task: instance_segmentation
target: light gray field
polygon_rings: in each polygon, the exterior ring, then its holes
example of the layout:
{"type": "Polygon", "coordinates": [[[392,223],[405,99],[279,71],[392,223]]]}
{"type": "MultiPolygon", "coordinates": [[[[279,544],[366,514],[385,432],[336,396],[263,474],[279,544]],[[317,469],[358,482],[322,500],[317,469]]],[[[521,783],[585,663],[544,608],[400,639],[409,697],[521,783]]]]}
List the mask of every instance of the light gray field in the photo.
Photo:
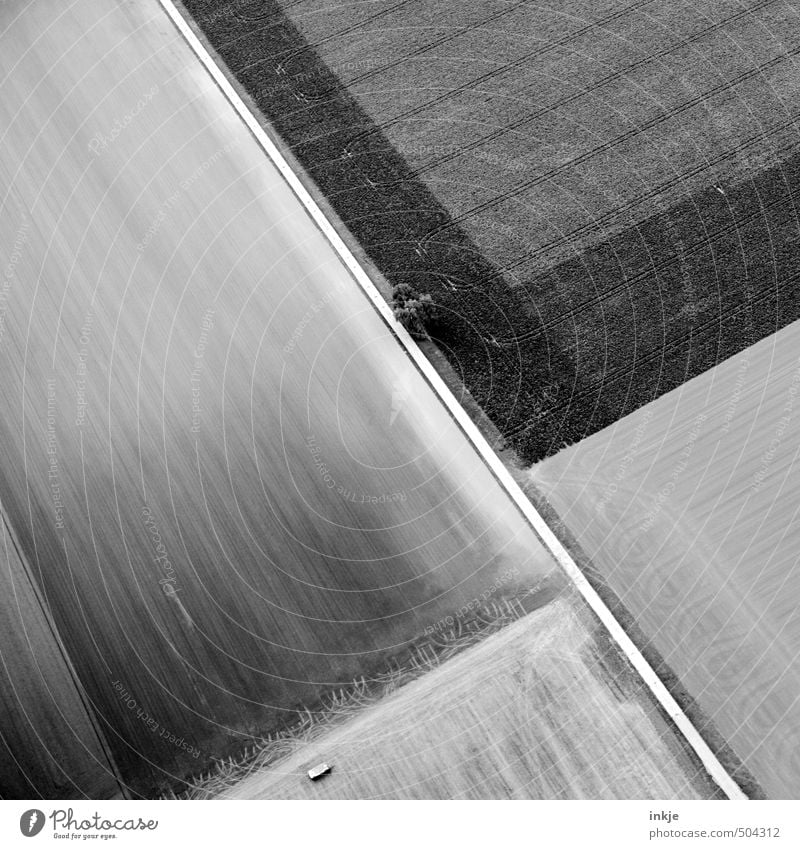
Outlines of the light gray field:
{"type": "Polygon", "coordinates": [[[683,682],[765,789],[775,798],[800,798],[800,592],[798,498],[800,494],[800,323],[795,323],[611,427],[533,468],[532,478],[683,682]]]}
{"type": "Polygon", "coordinates": [[[592,635],[593,627],[566,598],[533,613],[400,690],[352,720],[303,746],[272,766],[252,773],[217,796],[228,799],[355,799],[394,798],[417,799],[706,799],[712,790],[690,761],[670,744],[671,735],[656,712],[640,699],[626,674],[616,675],[612,685],[607,664],[619,671],[621,659],[610,649],[604,657],[592,635]],[[330,776],[312,784],[305,772],[322,761],[334,767],[330,776]]]}

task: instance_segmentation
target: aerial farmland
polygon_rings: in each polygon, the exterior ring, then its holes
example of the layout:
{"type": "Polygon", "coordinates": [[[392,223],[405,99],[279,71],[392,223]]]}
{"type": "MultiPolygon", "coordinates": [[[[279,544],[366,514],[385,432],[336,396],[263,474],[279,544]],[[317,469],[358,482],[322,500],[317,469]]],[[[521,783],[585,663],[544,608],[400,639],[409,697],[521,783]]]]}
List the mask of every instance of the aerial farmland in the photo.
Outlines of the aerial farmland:
{"type": "Polygon", "coordinates": [[[516,622],[441,667],[308,740],[299,740],[262,766],[256,761],[241,780],[223,782],[219,775],[193,793],[236,799],[275,798],[561,799],[714,798],[716,790],[676,743],[656,711],[646,703],[620,657],[602,652],[590,621],[580,615],[567,597],[516,622]],[[326,760],[336,765],[329,779],[315,786],[305,777],[309,766],[326,760]],[[616,686],[609,686],[608,665],[617,666],[616,686]]]}
{"type": "Polygon", "coordinates": [[[612,422],[800,316],[794,276],[798,258],[798,225],[794,204],[798,95],[798,6],[792,2],[691,2],[447,3],[419,0],[332,4],[319,0],[284,3],[246,0],[220,8],[211,0],[189,0],[185,5],[245,89],[275,126],[386,277],[433,293],[442,310],[434,335],[480,405],[526,461],[536,461],[612,422]]]}
{"type": "MultiPolygon", "coordinates": [[[[492,606],[525,593],[519,616],[557,601],[568,586],[558,566],[383,324],[246,130],[149,3],[96,17],[101,0],[82,0],[45,28],[46,8],[35,5],[14,22],[4,61],[16,69],[2,100],[6,115],[4,244],[16,245],[4,323],[3,506],[18,543],[6,582],[11,592],[42,612],[31,628],[50,618],[68,661],[58,675],[79,682],[80,703],[67,703],[103,744],[84,772],[55,781],[51,769],[29,774],[45,796],[176,793],[224,757],[237,757],[308,710],[323,713],[327,693],[382,673],[430,646],[438,624],[454,616],[467,631],[492,606]],[[39,54],[67,45],[51,72],[43,74],[39,54]],[[98,100],[92,86],[113,79],[114,97],[98,100]],[[90,45],[82,42],[91,20],[95,31],[90,45]],[[166,162],[152,151],[175,148],[166,162]]],[[[42,685],[11,666],[11,682],[32,692],[7,705],[10,728],[32,723],[23,707],[42,685]]],[[[679,754],[686,746],[676,734],[670,744],[679,754]]],[[[5,796],[23,781],[9,776],[5,796]]]]}
{"type": "Polygon", "coordinates": [[[797,798],[800,793],[800,670],[797,647],[800,643],[797,498],[800,439],[800,325],[795,323],[600,433],[532,468],[532,479],[574,533],[589,558],[651,638],[660,652],[772,798],[797,798]]]}
{"type": "Polygon", "coordinates": [[[499,486],[421,379],[318,232],[294,204],[291,191],[210,82],[170,51],[183,48],[153,3],[109,12],[96,23],[92,45],[77,46],[103,2],[80,0],[39,40],[41,50],[74,45],[44,78],[34,43],[47,10],[36,4],[17,22],[3,62],[19,65],[1,103],[8,118],[4,180],[12,186],[0,225],[4,245],[26,228],[15,279],[40,282],[10,288],[5,323],[2,440],[8,461],[0,472],[7,514],[107,738],[131,792],[148,795],[172,787],[316,704],[322,694],[403,657],[428,625],[496,586],[493,596],[544,583],[558,567],[521,517],[504,507],[499,486]],[[115,72],[115,96],[92,106],[95,86],[115,72]],[[135,113],[125,132],[114,132],[115,122],[135,113]],[[166,162],[152,153],[160,148],[176,150],[166,162]],[[36,88],[52,93],[31,101],[36,88]]]}
{"type": "Polygon", "coordinates": [[[0,1],[0,447],[1,596],[0,799],[145,801],[406,799],[727,800],[800,798],[800,589],[796,573],[800,223],[797,210],[800,7],[794,0],[533,2],[424,0],[76,0],[56,9],[43,0],[0,1]]]}

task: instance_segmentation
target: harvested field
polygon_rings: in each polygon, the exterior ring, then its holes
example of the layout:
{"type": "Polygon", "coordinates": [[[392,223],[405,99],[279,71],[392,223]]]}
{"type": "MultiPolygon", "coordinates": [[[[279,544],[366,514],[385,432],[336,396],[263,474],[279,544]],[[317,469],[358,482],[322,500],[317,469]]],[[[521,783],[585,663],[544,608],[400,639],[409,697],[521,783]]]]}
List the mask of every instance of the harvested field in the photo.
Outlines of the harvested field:
{"type": "Polygon", "coordinates": [[[420,0],[351,3],[187,0],[186,6],[235,75],[306,167],[354,235],[391,282],[408,282],[433,293],[443,312],[434,335],[471,392],[522,456],[531,462],[590,435],[800,316],[794,270],[800,258],[795,195],[798,187],[797,116],[800,95],[798,5],[784,0],[681,2],[665,5],[646,0],[548,5],[492,0],[474,4],[420,0]]]}
{"type": "Polygon", "coordinates": [[[665,660],[771,798],[800,798],[800,592],[798,499],[800,495],[800,323],[795,323],[610,428],[534,467],[531,479],[548,499],[602,577],[633,615],[645,638],[665,660]]]}
{"type": "MultiPolygon", "coordinates": [[[[509,798],[526,799],[629,799],[714,798],[715,790],[681,750],[644,693],[639,692],[624,661],[609,648],[600,649],[588,616],[576,614],[575,602],[564,598],[522,619],[311,742],[298,741],[282,760],[260,769],[255,763],[247,777],[218,793],[218,798],[309,799],[466,799],[509,798]],[[333,774],[313,784],[306,776],[307,769],[322,761],[333,765],[333,774]]],[[[220,791],[220,783],[210,783],[205,792],[220,791]]]]}

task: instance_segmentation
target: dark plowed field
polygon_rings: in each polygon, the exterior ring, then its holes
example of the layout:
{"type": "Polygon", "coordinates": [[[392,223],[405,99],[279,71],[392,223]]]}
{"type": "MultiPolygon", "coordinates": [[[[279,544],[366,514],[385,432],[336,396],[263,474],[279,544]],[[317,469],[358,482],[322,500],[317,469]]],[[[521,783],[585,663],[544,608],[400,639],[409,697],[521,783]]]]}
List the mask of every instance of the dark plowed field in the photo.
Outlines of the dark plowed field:
{"type": "Polygon", "coordinates": [[[350,3],[190,0],[185,4],[230,68],[303,163],[361,244],[393,283],[406,281],[433,293],[443,312],[434,334],[473,394],[521,454],[531,462],[594,432],[800,316],[795,276],[800,254],[796,199],[798,171],[796,114],[800,89],[798,3],[779,0],[658,4],[646,1],[541,5],[511,0],[468,4],[425,0],[350,3]]]}

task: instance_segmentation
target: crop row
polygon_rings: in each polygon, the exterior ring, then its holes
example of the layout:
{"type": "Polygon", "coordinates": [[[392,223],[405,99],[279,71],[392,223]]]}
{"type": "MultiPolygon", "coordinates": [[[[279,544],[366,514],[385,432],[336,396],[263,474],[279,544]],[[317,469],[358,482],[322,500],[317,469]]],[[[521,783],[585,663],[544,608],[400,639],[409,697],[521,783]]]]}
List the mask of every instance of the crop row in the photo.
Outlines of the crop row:
{"type": "MultiPolygon", "coordinates": [[[[210,0],[191,0],[187,4],[220,54],[303,164],[370,257],[393,284],[407,283],[420,292],[431,292],[441,309],[435,336],[471,392],[527,461],[534,461],[609,424],[800,315],[800,301],[781,277],[782,269],[797,266],[798,225],[793,213],[798,161],[794,156],[735,188],[701,191],[544,271],[523,264],[511,280],[467,235],[461,224],[466,212],[455,218],[417,175],[339,79],[332,73],[274,1],[261,4],[270,26],[258,28],[245,21],[203,22],[210,0]],[[286,57],[292,57],[292,75],[285,74],[286,57]]],[[[777,57],[736,77],[739,84],[784,60],[777,57]]],[[[543,174],[520,180],[510,190],[520,195],[543,174]]],[[[706,95],[697,96],[680,108],[702,103],[706,95]]],[[[729,80],[719,83],[719,91],[731,89],[729,80]]]]}

